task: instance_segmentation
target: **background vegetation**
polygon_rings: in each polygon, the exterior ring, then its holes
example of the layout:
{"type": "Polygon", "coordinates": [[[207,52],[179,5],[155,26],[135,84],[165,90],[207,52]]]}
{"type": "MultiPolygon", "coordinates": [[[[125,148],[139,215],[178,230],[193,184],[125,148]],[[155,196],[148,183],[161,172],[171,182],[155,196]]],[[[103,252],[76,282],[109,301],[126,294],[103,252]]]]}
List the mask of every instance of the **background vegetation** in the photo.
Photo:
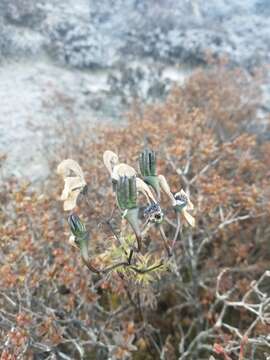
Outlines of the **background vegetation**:
{"type": "MultiPolygon", "coordinates": [[[[128,116],[127,126],[93,128],[73,120],[59,123],[55,130],[59,136],[60,147],[47,149],[51,165],[51,176],[42,191],[34,191],[30,184],[22,184],[13,179],[5,183],[0,194],[1,243],[0,254],[0,339],[1,359],[168,359],[239,359],[265,359],[270,355],[269,324],[270,317],[269,246],[269,185],[270,145],[258,128],[268,129],[268,119],[257,117],[260,73],[251,80],[242,70],[219,66],[213,69],[195,72],[182,88],[175,88],[164,102],[143,108],[135,103],[128,116]],[[173,269],[149,285],[137,287],[113,275],[99,280],[84,267],[77,251],[68,244],[69,230],[59,199],[62,184],[54,175],[59,160],[70,157],[79,162],[85,173],[89,188],[90,205],[80,202],[78,212],[86,221],[91,234],[90,249],[94,256],[109,248],[112,241],[112,233],[104,221],[110,218],[114,202],[107,172],[102,163],[103,150],[114,150],[123,161],[137,168],[138,155],[145,145],[157,151],[159,172],[168,178],[173,190],[187,189],[195,206],[196,229],[184,228],[181,240],[177,242],[173,259],[173,269]]],[[[166,235],[170,238],[173,224],[165,224],[166,235]]],[[[157,231],[153,228],[151,236],[159,241],[157,231]]],[[[169,211],[165,216],[173,221],[169,211]]],[[[117,222],[112,225],[117,229],[117,222]]]]}

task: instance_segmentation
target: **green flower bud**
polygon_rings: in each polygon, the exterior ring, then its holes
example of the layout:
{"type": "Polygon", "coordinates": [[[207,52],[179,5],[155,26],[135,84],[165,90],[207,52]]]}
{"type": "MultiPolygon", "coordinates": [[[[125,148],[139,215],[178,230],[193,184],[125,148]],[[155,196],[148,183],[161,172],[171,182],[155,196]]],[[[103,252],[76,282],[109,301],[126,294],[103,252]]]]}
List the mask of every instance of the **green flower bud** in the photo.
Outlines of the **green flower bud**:
{"type": "Polygon", "coordinates": [[[76,238],[81,238],[85,236],[87,232],[84,224],[76,214],[71,214],[68,218],[68,222],[72,233],[75,237],[76,238]]]}

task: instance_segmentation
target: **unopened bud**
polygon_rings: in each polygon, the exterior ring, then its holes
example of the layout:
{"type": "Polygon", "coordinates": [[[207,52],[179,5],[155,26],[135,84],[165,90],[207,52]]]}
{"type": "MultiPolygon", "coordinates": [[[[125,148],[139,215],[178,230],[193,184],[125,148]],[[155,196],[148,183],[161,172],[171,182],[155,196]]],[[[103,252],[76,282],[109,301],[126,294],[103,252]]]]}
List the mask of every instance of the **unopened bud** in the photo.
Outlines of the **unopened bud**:
{"type": "Polygon", "coordinates": [[[71,214],[68,218],[68,222],[72,233],[74,236],[79,238],[85,236],[86,232],[86,229],[84,224],[76,214],[71,214]]]}

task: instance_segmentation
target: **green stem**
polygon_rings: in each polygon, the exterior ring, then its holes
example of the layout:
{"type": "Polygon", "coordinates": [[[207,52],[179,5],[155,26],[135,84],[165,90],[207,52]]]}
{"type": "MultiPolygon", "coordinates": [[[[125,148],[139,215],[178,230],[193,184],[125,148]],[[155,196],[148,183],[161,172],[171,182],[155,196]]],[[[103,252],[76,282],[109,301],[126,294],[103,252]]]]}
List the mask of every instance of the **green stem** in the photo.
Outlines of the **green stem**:
{"type": "Polygon", "coordinates": [[[161,236],[163,240],[166,251],[167,251],[168,257],[171,257],[172,255],[170,246],[168,245],[168,241],[166,236],[162,225],[160,225],[159,228],[161,236]]]}
{"type": "Polygon", "coordinates": [[[131,249],[130,252],[128,259],[128,263],[130,266],[132,258],[133,254],[133,249],[131,249]]]}
{"type": "Polygon", "coordinates": [[[171,249],[173,249],[175,245],[177,239],[181,229],[181,225],[180,216],[176,211],[177,223],[177,225],[173,241],[171,247],[171,249]]]}
{"type": "Polygon", "coordinates": [[[126,262],[120,262],[110,266],[100,271],[104,274],[106,274],[111,271],[119,267],[124,266],[129,266],[129,263],[125,261],[126,262]]]}
{"type": "Polygon", "coordinates": [[[131,269],[138,273],[143,274],[149,272],[150,272],[157,269],[163,265],[163,261],[162,260],[159,264],[145,269],[141,269],[131,266],[131,269]]]}
{"type": "Polygon", "coordinates": [[[97,274],[100,274],[100,271],[94,267],[90,264],[90,260],[88,252],[88,244],[87,240],[88,234],[86,234],[85,237],[79,240],[79,244],[81,255],[81,257],[85,265],[87,266],[89,270],[97,274]]]}
{"type": "Polygon", "coordinates": [[[128,221],[132,228],[136,236],[138,251],[140,251],[141,250],[142,240],[141,230],[140,229],[138,219],[138,214],[139,210],[138,208],[134,208],[132,209],[128,209],[127,212],[124,217],[128,221]]]}
{"type": "Polygon", "coordinates": [[[144,181],[153,188],[157,196],[158,201],[160,201],[161,194],[160,193],[160,187],[159,183],[158,178],[157,176],[149,176],[144,178],[144,181]]]}

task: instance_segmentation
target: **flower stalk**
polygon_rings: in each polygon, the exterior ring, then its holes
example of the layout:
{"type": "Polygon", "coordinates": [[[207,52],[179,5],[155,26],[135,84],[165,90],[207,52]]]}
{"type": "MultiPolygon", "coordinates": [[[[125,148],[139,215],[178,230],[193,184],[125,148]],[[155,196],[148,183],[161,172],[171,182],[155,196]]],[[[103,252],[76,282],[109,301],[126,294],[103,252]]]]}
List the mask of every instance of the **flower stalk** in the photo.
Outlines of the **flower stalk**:
{"type": "Polygon", "coordinates": [[[68,218],[68,222],[72,233],[74,238],[74,242],[75,244],[80,250],[81,257],[85,265],[93,272],[98,274],[101,272],[91,265],[89,255],[88,249],[89,233],[88,233],[84,224],[76,214],[71,214],[68,218]]]}
{"type": "Polygon", "coordinates": [[[131,226],[136,236],[138,251],[140,251],[142,238],[139,224],[138,217],[139,210],[137,206],[137,195],[136,176],[129,177],[127,176],[120,176],[117,182],[116,187],[116,193],[118,206],[122,213],[123,218],[125,218],[131,226]]]}

